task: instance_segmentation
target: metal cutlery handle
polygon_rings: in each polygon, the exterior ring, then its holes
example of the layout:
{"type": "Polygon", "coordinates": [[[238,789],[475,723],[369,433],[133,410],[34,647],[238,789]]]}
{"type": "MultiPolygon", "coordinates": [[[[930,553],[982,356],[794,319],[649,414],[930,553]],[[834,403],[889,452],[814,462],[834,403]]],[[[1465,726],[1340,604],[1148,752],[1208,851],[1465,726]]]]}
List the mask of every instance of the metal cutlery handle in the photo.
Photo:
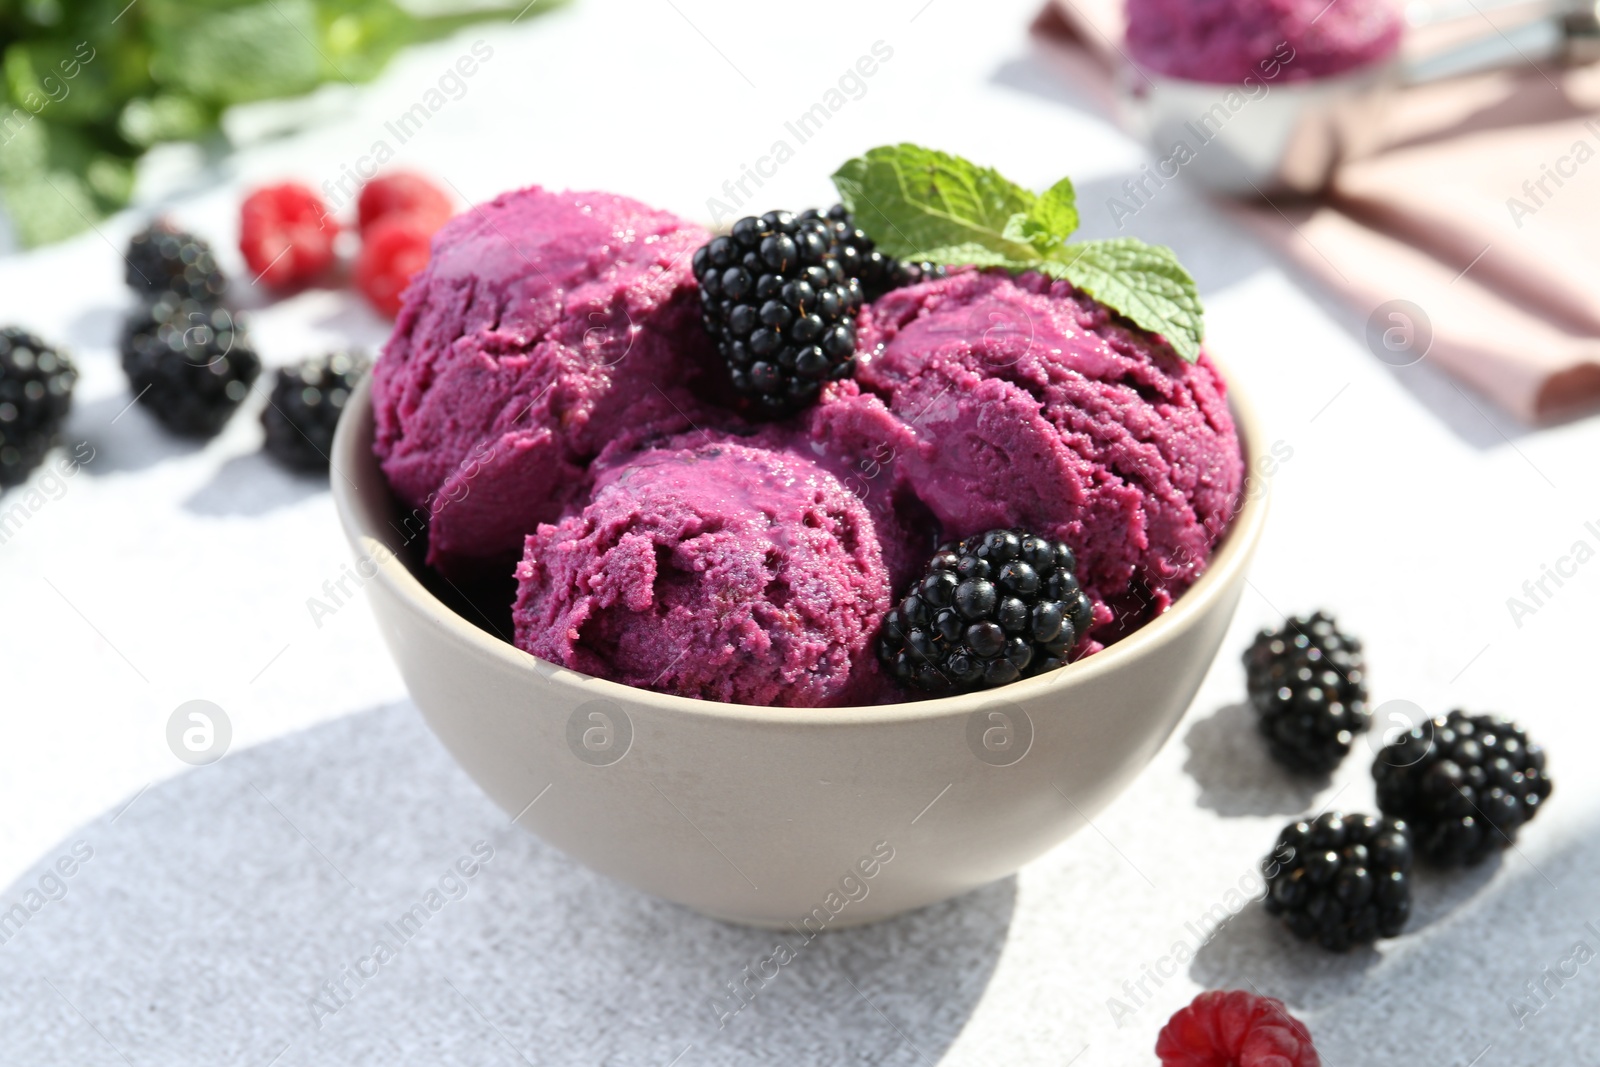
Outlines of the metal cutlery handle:
{"type": "Polygon", "coordinates": [[[1412,26],[1436,26],[1474,16],[1488,23],[1487,12],[1527,6],[1536,17],[1506,28],[1493,27],[1468,40],[1403,62],[1400,74],[1403,84],[1416,85],[1468,74],[1532,63],[1551,63],[1564,66],[1583,65],[1600,59],[1600,5],[1595,2],[1524,5],[1514,2],[1491,4],[1465,0],[1432,9],[1434,14],[1419,23],[1413,19],[1412,26]]]}

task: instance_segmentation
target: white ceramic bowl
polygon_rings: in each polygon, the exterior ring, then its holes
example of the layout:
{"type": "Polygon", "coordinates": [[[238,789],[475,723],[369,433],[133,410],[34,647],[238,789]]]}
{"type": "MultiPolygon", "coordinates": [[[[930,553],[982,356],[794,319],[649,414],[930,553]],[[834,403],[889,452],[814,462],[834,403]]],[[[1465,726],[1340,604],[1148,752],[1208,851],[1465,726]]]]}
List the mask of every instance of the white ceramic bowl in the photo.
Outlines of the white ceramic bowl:
{"type": "Polygon", "coordinates": [[[1340,164],[1370,155],[1381,145],[1382,114],[1391,104],[1400,69],[1397,61],[1384,61],[1338,75],[1297,82],[1277,82],[1256,77],[1249,85],[1206,83],[1123,70],[1118,78],[1119,116],[1125,129],[1148,144],[1157,159],[1156,175],[1167,181],[1190,174],[1206,188],[1236,196],[1293,194],[1312,195],[1325,189],[1340,164]]]}
{"type": "MultiPolygon", "coordinates": [[[[1080,829],[1137,775],[1178,723],[1213,659],[1238,601],[1267,510],[1262,485],[1250,484],[1232,528],[1203,577],[1161,616],[1112,647],[1060,670],[979,694],[885,706],[810,710],[731,705],[660,694],[588,676],[537,659],[468,622],[435,598],[403,564],[394,520],[399,512],[372,453],[373,419],[368,387],[361,386],[341,420],[334,450],[333,492],[381,629],[418,707],[457,761],[513,820],[580,862],[633,886],[728,921],[811,930],[869,922],[951,897],[1012,873],[1080,829]]],[[[1251,470],[1261,455],[1260,430],[1235,392],[1233,404],[1251,470]]]]}

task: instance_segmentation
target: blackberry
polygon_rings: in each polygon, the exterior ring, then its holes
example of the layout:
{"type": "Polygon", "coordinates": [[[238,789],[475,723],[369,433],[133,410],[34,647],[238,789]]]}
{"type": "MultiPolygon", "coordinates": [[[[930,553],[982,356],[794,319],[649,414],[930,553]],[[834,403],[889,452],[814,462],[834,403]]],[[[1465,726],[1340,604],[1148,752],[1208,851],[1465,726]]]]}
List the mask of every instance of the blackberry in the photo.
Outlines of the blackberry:
{"type": "Polygon", "coordinates": [[[1399,935],[1411,911],[1410,872],[1414,858],[1411,831],[1402,819],[1330,812],[1285,826],[1272,853],[1261,862],[1268,889],[1263,905],[1270,914],[1281,916],[1291,932],[1302,940],[1314,940],[1331,951],[1343,951],[1353,946],[1399,935]]]}
{"type": "Polygon", "coordinates": [[[785,210],[736,221],[729,236],[719,236],[695,252],[692,266],[700,285],[703,320],[728,366],[733,390],[750,398],[756,408],[767,414],[784,414],[815,401],[824,382],[853,374],[856,337],[854,317],[865,299],[860,280],[846,276],[836,256],[830,254],[826,221],[814,217],[803,222],[785,210]]]}
{"type": "Polygon", "coordinates": [[[1367,730],[1371,721],[1360,641],[1339,632],[1333,618],[1319,611],[1309,617],[1288,618],[1280,631],[1261,631],[1244,655],[1250,700],[1258,715],[1258,726],[1276,760],[1293,771],[1322,772],[1334,770],[1348,752],[1354,736],[1367,730]]]}
{"type": "Polygon", "coordinates": [[[227,286],[227,279],[218,266],[207,242],[162,220],[157,220],[144,230],[134,235],[127,248],[125,278],[128,285],[146,299],[154,299],[167,292],[175,293],[181,298],[210,303],[219,301],[227,286]]]}
{"type": "Polygon", "coordinates": [[[366,361],[357,355],[339,352],[277,370],[268,406],[262,412],[266,451],[288,466],[306,470],[327,470],[336,425],[353,389],[366,369],[366,361]]]}
{"type": "Polygon", "coordinates": [[[944,546],[935,554],[913,591],[884,618],[877,648],[879,658],[895,681],[929,691],[953,692],[999,686],[1061,666],[1092,622],[1093,608],[1075,576],[1076,558],[1067,544],[1018,530],[998,529],[944,546]]]}
{"type": "Polygon", "coordinates": [[[56,441],[70,407],[77,371],[69,358],[34,335],[18,327],[0,327],[0,490],[23,483],[56,441]]]}
{"type": "Polygon", "coordinates": [[[855,227],[854,218],[841,204],[836,204],[824,214],[813,208],[801,214],[800,220],[821,219],[828,224],[830,248],[848,277],[855,277],[860,280],[867,300],[873,300],[890,290],[914,284],[927,278],[946,276],[946,267],[928,262],[906,262],[885,255],[876,249],[875,243],[861,230],[855,227]]]}
{"type": "Polygon", "coordinates": [[[138,400],[172,432],[191,436],[210,436],[219,431],[249,392],[260,371],[260,362],[245,332],[225,309],[168,293],[133,313],[126,322],[121,345],[122,365],[138,400]]]}
{"type": "Polygon", "coordinates": [[[1454,712],[1422,724],[1383,748],[1373,765],[1378,805],[1385,813],[1406,819],[1416,830],[1418,853],[1430,862],[1442,866],[1472,865],[1513,843],[1521,826],[1535,817],[1553,788],[1545,772],[1545,753],[1518,725],[1502,718],[1454,712]]]}

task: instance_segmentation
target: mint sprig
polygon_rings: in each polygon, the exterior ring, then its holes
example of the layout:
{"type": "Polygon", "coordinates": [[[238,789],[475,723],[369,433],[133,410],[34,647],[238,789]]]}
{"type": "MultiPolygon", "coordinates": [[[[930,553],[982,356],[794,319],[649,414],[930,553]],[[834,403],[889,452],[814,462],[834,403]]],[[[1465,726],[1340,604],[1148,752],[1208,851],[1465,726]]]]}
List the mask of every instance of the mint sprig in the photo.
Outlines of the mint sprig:
{"type": "Polygon", "coordinates": [[[1204,334],[1203,311],[1195,283],[1168,247],[1148,245],[1131,237],[1070,243],[1079,221],[1073,184],[1065,177],[1039,196],[984,166],[912,143],[877,147],[843,165],[832,177],[842,200],[858,225],[885,253],[901,259],[1039,272],[1067,281],[1147,331],[1161,335],[1185,361],[1196,361],[1204,334]]]}

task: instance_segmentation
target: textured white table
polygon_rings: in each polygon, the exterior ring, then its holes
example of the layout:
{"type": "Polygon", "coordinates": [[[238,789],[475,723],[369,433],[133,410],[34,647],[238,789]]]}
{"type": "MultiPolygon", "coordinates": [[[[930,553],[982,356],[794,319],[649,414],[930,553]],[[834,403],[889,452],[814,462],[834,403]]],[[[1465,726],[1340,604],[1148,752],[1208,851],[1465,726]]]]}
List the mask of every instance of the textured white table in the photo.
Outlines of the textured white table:
{"type": "MultiPolygon", "coordinates": [[[[115,252],[138,222],[129,215],[66,245],[0,260],[0,316],[72,344],[84,371],[70,439],[90,441],[96,456],[0,546],[0,909],[52,894],[0,948],[0,1061],[9,1064],[536,1064],[1145,1064],[1163,1019],[1201,988],[1252,986],[1284,997],[1313,1029],[1330,1065],[1593,1063],[1600,970],[1583,967],[1521,1029],[1507,1002],[1567,956],[1600,917],[1600,786],[1585,764],[1597,738],[1593,670],[1600,563],[1588,562],[1518,627],[1505,602],[1581,539],[1600,547],[1599,420],[1530,433],[1422,364],[1393,371],[1365,350],[1362,320],[1303,289],[1183,187],[1167,188],[1129,230],[1177,246],[1206,291],[1211,339],[1292,457],[1273,475],[1274,515],[1235,629],[1188,718],[1138,782],[1088,830],[1012,878],[926,912],[821,939],[721,1030],[708,1003],[770,949],[768,934],[718,924],[606,882],[512,828],[449,761],[413,710],[362,603],[314,624],[305,604],[348,558],[323,484],[282,474],[260,456],[253,412],[203,448],[165,438],[129,400],[113,348],[126,297],[115,252]],[[1372,793],[1364,745],[1329,783],[1297,784],[1268,765],[1249,727],[1237,656],[1259,624],[1323,604],[1367,640],[1376,698],[1517,714],[1553,752],[1555,801],[1503,860],[1461,877],[1424,879],[1410,931],[1377,949],[1334,958],[1295,943],[1250,905],[1207,940],[1205,924],[1291,816],[1326,804],[1370,810],[1372,793]],[[373,942],[482,840],[494,857],[331,1013],[322,984],[361,964],[373,942]],[[171,711],[197,697],[226,708],[235,736],[227,759],[197,770],[176,761],[164,739],[171,711]],[[1164,958],[1197,930],[1207,943],[1177,969],[1164,958]]],[[[827,173],[864,146],[902,138],[948,147],[1041,188],[1066,171],[1077,177],[1089,231],[1114,232],[1104,204],[1143,156],[1054,81],[1024,40],[1029,3],[992,4],[982,21],[951,0],[813,5],[800,12],[683,0],[625,6],[591,1],[545,20],[479,30],[406,54],[375,87],[323,95],[324,122],[287,138],[263,139],[197,176],[177,153],[147,174],[148,198],[217,241],[236,277],[232,219],[241,186],[287,175],[334,181],[480,37],[495,54],[396,156],[446,177],[469,200],[524,182],[615,189],[692,215],[783,138],[796,150],[760,191],[756,209],[828,203],[827,173]],[[894,54],[803,146],[785,129],[880,40],[894,54]]],[[[345,294],[312,293],[256,311],[254,333],[269,364],[349,340],[379,341],[384,326],[345,294]]]]}

